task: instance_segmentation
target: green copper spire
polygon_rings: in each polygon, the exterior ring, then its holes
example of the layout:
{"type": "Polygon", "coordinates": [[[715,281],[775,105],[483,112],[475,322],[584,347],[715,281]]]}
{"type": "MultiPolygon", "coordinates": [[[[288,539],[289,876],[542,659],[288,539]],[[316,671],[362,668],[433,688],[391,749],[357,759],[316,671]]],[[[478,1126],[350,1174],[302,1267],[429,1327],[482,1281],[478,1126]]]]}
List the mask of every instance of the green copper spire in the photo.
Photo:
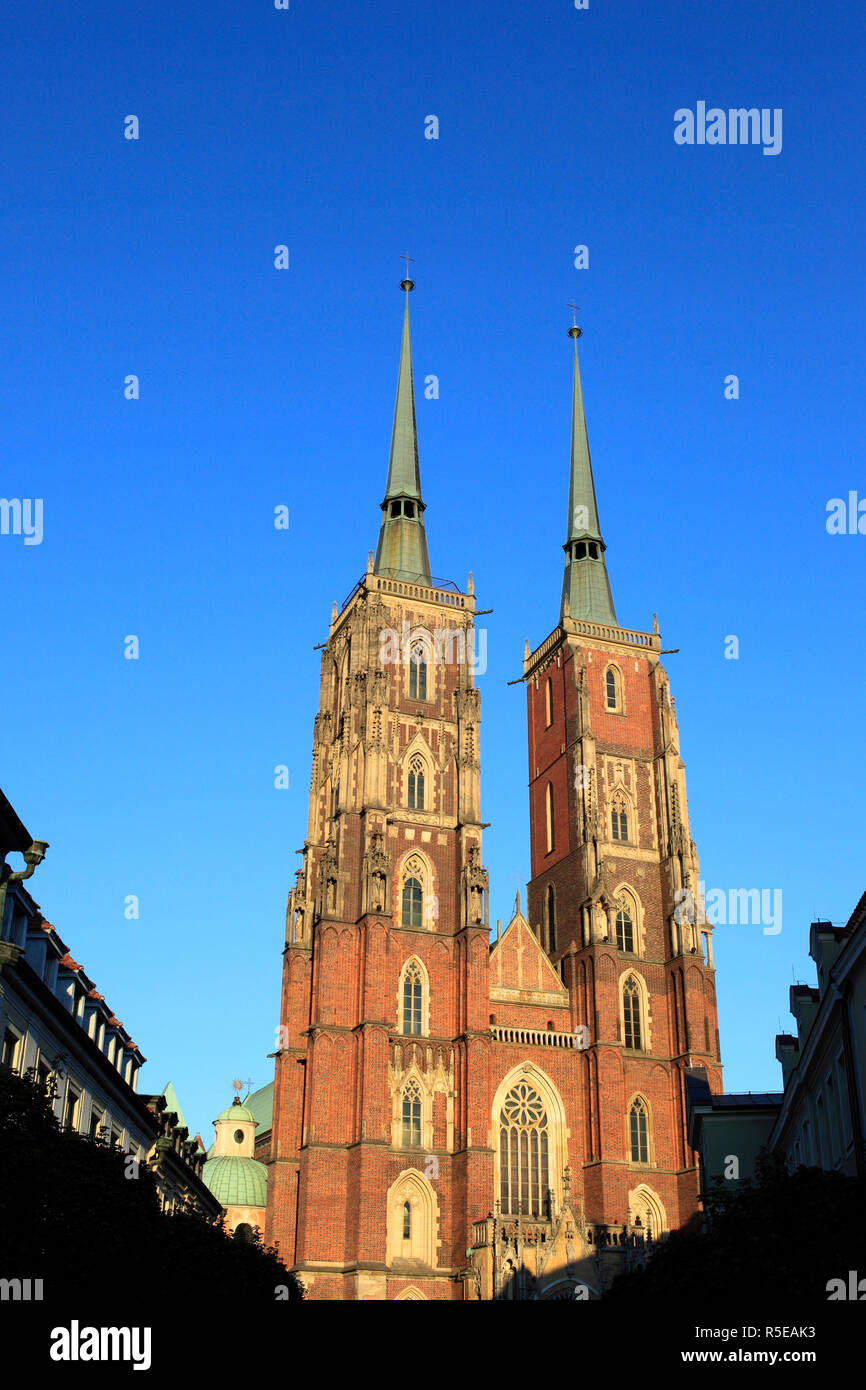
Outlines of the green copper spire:
{"type": "Polygon", "coordinates": [[[560,620],[566,616],[618,626],[604,558],[605,546],[601,536],[586,426],[576,341],[582,333],[575,323],[568,332],[574,341],[574,365],[569,510],[567,540],[564,546],[566,557],[560,620]]]}
{"type": "Polygon", "coordinates": [[[382,505],[382,518],[374,567],[375,574],[431,585],[430,570],[423,516],[425,507],[421,492],[411,355],[409,311],[409,295],[415,284],[408,278],[401,283],[405,296],[403,332],[386,495],[382,505]]]}

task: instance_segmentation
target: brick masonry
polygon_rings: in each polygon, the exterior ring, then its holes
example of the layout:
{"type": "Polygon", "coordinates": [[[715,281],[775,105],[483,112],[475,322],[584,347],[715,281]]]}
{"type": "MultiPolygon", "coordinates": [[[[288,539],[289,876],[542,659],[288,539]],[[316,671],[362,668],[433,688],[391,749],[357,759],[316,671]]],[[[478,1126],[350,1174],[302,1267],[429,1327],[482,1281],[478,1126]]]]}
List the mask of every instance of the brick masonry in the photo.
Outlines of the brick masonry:
{"type": "MultiPolygon", "coordinates": [[[[562,1117],[552,1143],[556,1160],[570,1165],[572,1203],[585,1221],[619,1227],[630,1221],[629,1193],[642,1184],[651,1188],[672,1229],[697,1209],[697,1172],[684,1130],[683,1068],[706,1065],[713,1089],[721,1089],[713,973],[699,929],[675,939],[670,926],[676,888],[698,880],[673,708],[659,658],[622,640],[587,640],[569,620],[526,664],[532,876],[526,916],[518,912],[498,942],[489,944],[487,876],[481,865],[480,699],[465,661],[429,662],[424,697],[410,691],[407,662],[383,659],[383,632],[469,631],[475,600],[386,582],[370,572],[332,626],[324,651],[304,861],[289,901],[271,1143],[266,1237],[298,1271],[314,1300],[463,1298],[472,1225],[489,1215],[497,1199],[498,1107],[506,1078],[535,1078],[562,1117]],[[417,1037],[402,1034],[399,980],[409,958],[419,961],[425,976],[425,1032],[417,1037]],[[643,992],[642,1049],[624,1046],[621,1003],[623,976],[639,974],[643,992]],[[631,1161],[627,1109],[639,1094],[651,1116],[649,1162],[631,1161]],[[423,1096],[421,1146],[403,1146],[402,1090],[414,1076],[423,1096]],[[616,948],[615,916],[624,888],[632,891],[638,950],[627,955],[616,948]],[[408,1174],[415,1226],[429,1243],[402,1247],[393,1226],[408,1174]],[[411,871],[423,886],[423,925],[403,926],[403,885],[411,871]],[[629,839],[612,839],[610,810],[619,795],[627,807],[629,839]],[[415,756],[424,770],[423,804],[409,805],[409,766],[415,756]],[[608,711],[604,673],[614,662],[620,682],[620,711],[608,711]],[[548,850],[548,786],[552,788],[553,848],[548,850]],[[551,885],[555,894],[553,932],[547,907],[551,885]]],[[[561,1172],[551,1172],[551,1185],[562,1195],[561,1172]]]]}

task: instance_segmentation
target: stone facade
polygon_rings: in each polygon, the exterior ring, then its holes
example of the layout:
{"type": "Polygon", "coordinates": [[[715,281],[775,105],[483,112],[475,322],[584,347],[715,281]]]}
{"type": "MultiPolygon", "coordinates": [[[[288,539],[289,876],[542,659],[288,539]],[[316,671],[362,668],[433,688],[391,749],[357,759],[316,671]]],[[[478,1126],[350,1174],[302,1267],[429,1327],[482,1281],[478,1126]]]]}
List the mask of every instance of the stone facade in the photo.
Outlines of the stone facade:
{"type": "Polygon", "coordinates": [[[7,882],[0,932],[0,1065],[40,1083],[49,1098],[56,1120],[66,1129],[116,1147],[153,1173],[161,1207],[165,1212],[188,1211],[212,1220],[221,1210],[202,1179],[204,1155],[196,1138],[190,1136],[183,1117],[167,1103],[166,1094],[144,1095],[138,1093],[138,1072],[145,1058],[87,973],[20,881],[7,882]]]}

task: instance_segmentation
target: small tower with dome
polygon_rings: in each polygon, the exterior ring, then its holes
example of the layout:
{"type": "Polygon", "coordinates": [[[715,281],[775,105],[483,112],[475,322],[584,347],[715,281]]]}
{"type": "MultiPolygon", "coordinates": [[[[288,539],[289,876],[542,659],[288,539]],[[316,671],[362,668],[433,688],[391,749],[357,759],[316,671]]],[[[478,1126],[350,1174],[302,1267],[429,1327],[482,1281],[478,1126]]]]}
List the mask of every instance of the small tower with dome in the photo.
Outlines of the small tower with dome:
{"type": "Polygon", "coordinates": [[[267,1171],[265,1165],[254,1158],[255,1131],[259,1122],[236,1093],[232,1104],[223,1110],[214,1121],[215,1138],[203,1170],[204,1182],[222,1205],[225,1213],[225,1229],[240,1239],[252,1239],[255,1227],[264,1232],[267,1195],[267,1171]]]}

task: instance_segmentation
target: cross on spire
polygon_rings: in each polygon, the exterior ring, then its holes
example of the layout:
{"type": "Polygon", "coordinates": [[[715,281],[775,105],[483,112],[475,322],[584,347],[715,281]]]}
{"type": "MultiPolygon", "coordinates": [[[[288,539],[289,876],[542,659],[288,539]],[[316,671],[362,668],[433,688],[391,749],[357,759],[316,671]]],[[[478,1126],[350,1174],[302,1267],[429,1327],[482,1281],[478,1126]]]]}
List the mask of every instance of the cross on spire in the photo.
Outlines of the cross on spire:
{"type": "Polygon", "coordinates": [[[413,258],[406,253],[399,257],[406,261],[406,273],[404,281],[401,284],[401,288],[408,290],[413,288],[414,286],[410,276],[410,262],[414,263],[415,258],[413,258]]]}

